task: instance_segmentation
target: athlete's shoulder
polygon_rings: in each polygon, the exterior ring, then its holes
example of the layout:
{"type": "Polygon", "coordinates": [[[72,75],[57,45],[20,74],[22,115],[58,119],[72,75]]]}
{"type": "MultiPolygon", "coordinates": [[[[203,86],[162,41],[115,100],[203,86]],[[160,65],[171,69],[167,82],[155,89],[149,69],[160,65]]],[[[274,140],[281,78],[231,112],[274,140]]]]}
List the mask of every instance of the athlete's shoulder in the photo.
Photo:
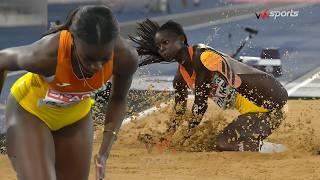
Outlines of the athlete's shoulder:
{"type": "Polygon", "coordinates": [[[59,39],[60,35],[58,34],[52,34],[45,36],[31,44],[21,47],[20,54],[21,52],[23,58],[20,58],[18,64],[25,70],[46,76],[50,76],[54,74],[56,65],[57,63],[57,58],[59,43],[59,39]]]}
{"type": "Polygon", "coordinates": [[[119,36],[116,41],[116,44],[114,50],[114,67],[115,65],[114,72],[116,73],[133,74],[136,70],[138,66],[138,55],[135,49],[131,46],[130,45],[128,41],[127,41],[123,38],[119,36]]]}
{"type": "Polygon", "coordinates": [[[212,67],[214,67],[221,63],[224,59],[225,55],[222,53],[207,45],[203,44],[197,44],[193,46],[194,52],[195,53],[196,53],[199,60],[199,64],[207,69],[207,70],[214,71],[217,69],[212,67]]]}
{"type": "Polygon", "coordinates": [[[51,34],[44,36],[38,40],[31,44],[31,46],[32,46],[39,50],[39,49],[43,51],[49,51],[56,50],[58,48],[60,36],[60,35],[59,31],[58,33],[51,34]]]}

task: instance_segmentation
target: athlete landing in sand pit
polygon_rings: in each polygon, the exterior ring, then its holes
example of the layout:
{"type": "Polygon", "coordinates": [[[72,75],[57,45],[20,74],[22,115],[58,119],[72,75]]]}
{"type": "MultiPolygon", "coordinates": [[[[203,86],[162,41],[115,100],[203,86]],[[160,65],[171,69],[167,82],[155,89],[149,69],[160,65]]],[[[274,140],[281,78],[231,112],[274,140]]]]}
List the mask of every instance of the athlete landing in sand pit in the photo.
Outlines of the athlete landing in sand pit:
{"type": "Polygon", "coordinates": [[[169,21],[161,26],[147,19],[138,26],[137,33],[138,37],[130,37],[136,43],[138,54],[144,58],[138,65],[142,66],[154,63],[178,62],[179,66],[173,81],[173,86],[175,90],[175,105],[174,107],[176,116],[170,122],[167,132],[169,135],[175,133],[180,124],[177,119],[181,116],[186,113],[187,101],[188,93],[187,88],[191,89],[195,94],[195,98],[192,110],[192,115],[188,120],[188,125],[184,133],[186,139],[194,134],[196,128],[201,121],[208,107],[208,98],[211,98],[221,109],[236,108],[241,114],[217,135],[215,144],[218,151],[257,151],[266,150],[262,144],[264,139],[270,135],[274,129],[278,128],[283,118],[282,108],[286,104],[288,96],[286,89],[273,77],[263,72],[239,62],[224,54],[219,52],[211,47],[201,44],[189,46],[186,35],[181,25],[173,21],[169,21]]]}
{"type": "Polygon", "coordinates": [[[103,86],[112,76],[112,92],[107,109],[102,143],[99,151],[95,158],[97,179],[103,179],[106,161],[125,114],[127,103],[127,94],[132,81],[132,76],[137,67],[137,53],[119,36],[119,26],[110,9],[104,6],[83,6],[73,11],[64,24],[52,28],[39,40],[29,45],[5,49],[0,51],[1,86],[5,78],[5,71],[25,70],[29,72],[16,81],[11,90],[6,110],[7,128],[7,143],[8,155],[17,174],[18,179],[47,180],[63,179],[74,180],[88,179],[92,150],[93,132],[91,116],[91,103],[89,94],[103,86]]]}

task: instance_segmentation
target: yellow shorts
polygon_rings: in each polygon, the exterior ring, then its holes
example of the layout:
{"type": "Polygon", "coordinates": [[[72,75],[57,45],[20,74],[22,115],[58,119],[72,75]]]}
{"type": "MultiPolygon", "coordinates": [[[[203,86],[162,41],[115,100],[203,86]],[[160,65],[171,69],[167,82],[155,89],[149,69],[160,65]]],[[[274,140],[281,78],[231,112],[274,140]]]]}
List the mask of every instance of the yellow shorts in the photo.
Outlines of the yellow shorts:
{"type": "Polygon", "coordinates": [[[252,112],[261,112],[259,113],[269,112],[269,110],[262,107],[260,107],[255,104],[243,96],[239,94],[238,93],[235,102],[235,108],[238,109],[241,115],[244,114],[252,112]]]}
{"type": "Polygon", "coordinates": [[[78,121],[87,115],[90,111],[92,102],[90,98],[87,98],[79,102],[66,107],[56,107],[43,105],[39,105],[39,100],[44,98],[48,89],[47,84],[38,74],[28,73],[18,79],[14,84],[11,89],[11,93],[15,98],[20,105],[27,111],[36,116],[41,120],[53,131],[58,130],[66,126],[74,123],[78,121]]]}

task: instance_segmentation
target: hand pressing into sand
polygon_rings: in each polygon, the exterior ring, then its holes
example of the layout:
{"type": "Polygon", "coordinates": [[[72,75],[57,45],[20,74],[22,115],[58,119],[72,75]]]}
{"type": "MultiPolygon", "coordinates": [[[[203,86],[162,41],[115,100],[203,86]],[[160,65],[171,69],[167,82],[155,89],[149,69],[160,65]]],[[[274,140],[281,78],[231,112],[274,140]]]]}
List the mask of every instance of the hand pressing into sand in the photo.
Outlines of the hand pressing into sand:
{"type": "Polygon", "coordinates": [[[105,177],[105,171],[106,159],[108,159],[104,156],[102,156],[98,154],[96,155],[95,155],[94,159],[95,163],[96,179],[97,180],[103,180],[105,177]]]}
{"type": "Polygon", "coordinates": [[[191,119],[190,121],[189,119],[188,125],[188,129],[187,129],[185,134],[185,138],[190,138],[194,133],[195,135],[196,129],[196,128],[200,123],[201,122],[197,119],[191,119]]]}
{"type": "Polygon", "coordinates": [[[176,118],[174,118],[170,119],[167,123],[167,129],[165,133],[165,134],[169,136],[175,133],[176,129],[177,129],[178,125],[176,118]]]}

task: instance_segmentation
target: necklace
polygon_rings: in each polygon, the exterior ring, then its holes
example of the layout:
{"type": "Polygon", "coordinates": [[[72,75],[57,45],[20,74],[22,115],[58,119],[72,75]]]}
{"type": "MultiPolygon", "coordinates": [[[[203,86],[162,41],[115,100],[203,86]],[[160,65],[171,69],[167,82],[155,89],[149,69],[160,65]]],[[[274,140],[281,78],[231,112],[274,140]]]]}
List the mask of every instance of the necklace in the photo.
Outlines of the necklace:
{"type": "MultiPolygon", "coordinates": [[[[81,64],[77,56],[76,60],[77,58],[77,63],[81,74],[84,81],[83,84],[85,87],[86,85],[92,90],[97,90],[91,86],[87,80],[83,72],[83,67],[82,69],[81,64]]],[[[102,67],[102,81],[101,86],[103,86],[104,82],[104,67],[102,67]]]]}
{"type": "MultiPolygon", "coordinates": [[[[79,59],[80,59],[77,52],[77,49],[74,43],[73,42],[73,46],[75,55],[76,62],[77,60],[78,67],[84,81],[83,84],[84,86],[88,86],[92,91],[95,91],[96,89],[92,87],[85,76],[83,72],[82,64],[81,64],[79,59]]],[[[102,80],[101,87],[103,87],[105,81],[104,80],[104,66],[102,66],[102,70],[101,75],[102,73],[102,78],[101,78],[102,80]]],[[[93,74],[92,76],[94,76],[93,74]]]]}
{"type": "Polygon", "coordinates": [[[89,83],[84,75],[82,68],[78,59],[77,58],[77,63],[80,71],[83,79],[84,81],[83,82],[84,84],[82,85],[86,86],[87,85],[91,90],[95,90],[89,83]]]}

